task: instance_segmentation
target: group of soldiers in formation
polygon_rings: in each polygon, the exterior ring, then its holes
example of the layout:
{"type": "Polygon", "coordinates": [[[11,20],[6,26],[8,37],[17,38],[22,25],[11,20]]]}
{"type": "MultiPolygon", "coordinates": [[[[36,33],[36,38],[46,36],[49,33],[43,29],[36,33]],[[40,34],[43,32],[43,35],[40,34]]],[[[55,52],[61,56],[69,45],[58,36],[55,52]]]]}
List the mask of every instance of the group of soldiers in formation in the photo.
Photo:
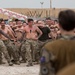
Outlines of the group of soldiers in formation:
{"type": "Polygon", "coordinates": [[[61,75],[75,75],[75,71],[74,73],[75,67],[75,63],[74,66],[71,66],[72,70],[69,69],[69,70],[61,71],[60,70],[64,68],[64,67],[69,65],[75,61],[75,12],[71,10],[60,11],[58,18],[58,22],[57,20],[52,20],[50,17],[45,19],[46,20],[34,20],[30,18],[25,22],[17,19],[11,20],[13,21],[8,21],[8,23],[7,25],[3,19],[0,19],[0,64],[1,64],[5,63],[3,62],[3,58],[4,60],[3,55],[7,61],[10,67],[11,66],[14,64],[20,65],[22,63],[26,63],[28,67],[33,65],[36,64],[40,63],[40,75],[56,75],[54,74],[61,75]],[[68,72],[70,73],[67,72],[70,70],[71,72],[72,73],[68,72]]]}
{"type": "Polygon", "coordinates": [[[6,63],[3,60],[3,55],[7,61],[10,67],[11,66],[14,64],[20,65],[20,63],[27,63],[26,67],[27,66],[31,66],[35,64],[35,63],[39,63],[41,47],[42,49],[43,45],[49,41],[56,39],[59,34],[60,36],[60,32],[59,30],[57,21],[51,20],[51,18],[46,18],[46,20],[34,20],[30,18],[26,20],[28,21],[27,22],[23,21],[22,21],[18,19],[9,20],[8,23],[8,24],[4,21],[6,20],[0,19],[0,64],[6,63]]]}

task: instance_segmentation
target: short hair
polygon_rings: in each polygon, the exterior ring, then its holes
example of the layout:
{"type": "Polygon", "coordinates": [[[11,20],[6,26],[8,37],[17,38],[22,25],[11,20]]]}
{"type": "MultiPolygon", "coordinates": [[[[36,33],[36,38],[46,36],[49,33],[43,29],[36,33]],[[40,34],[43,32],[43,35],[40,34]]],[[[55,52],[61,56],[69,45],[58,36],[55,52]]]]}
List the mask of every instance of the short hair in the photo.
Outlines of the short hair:
{"type": "Polygon", "coordinates": [[[70,10],[65,10],[60,12],[58,17],[59,23],[62,28],[63,29],[67,31],[70,31],[74,29],[75,27],[75,12],[69,9],[70,10]]]}
{"type": "Polygon", "coordinates": [[[51,20],[51,17],[47,17],[46,20],[51,20]]]}
{"type": "Polygon", "coordinates": [[[29,18],[28,21],[29,22],[34,20],[29,18]]]}
{"type": "Polygon", "coordinates": [[[15,21],[18,21],[18,19],[15,19],[15,21]]]}
{"type": "Polygon", "coordinates": [[[4,18],[0,18],[0,21],[4,20],[2,19],[4,18]]]}
{"type": "Polygon", "coordinates": [[[0,22],[5,22],[5,20],[3,18],[0,22]]]}

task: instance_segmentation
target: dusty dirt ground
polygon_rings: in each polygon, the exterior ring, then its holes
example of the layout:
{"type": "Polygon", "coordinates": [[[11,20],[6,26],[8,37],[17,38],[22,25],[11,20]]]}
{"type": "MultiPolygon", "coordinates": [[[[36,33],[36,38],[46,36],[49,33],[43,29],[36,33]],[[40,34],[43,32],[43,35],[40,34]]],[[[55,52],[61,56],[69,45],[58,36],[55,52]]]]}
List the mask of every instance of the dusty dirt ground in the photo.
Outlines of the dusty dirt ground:
{"type": "Polygon", "coordinates": [[[0,75],[39,75],[39,65],[35,65],[30,67],[26,67],[26,64],[16,65],[12,66],[8,66],[8,64],[3,64],[5,65],[0,65],[0,75]]]}

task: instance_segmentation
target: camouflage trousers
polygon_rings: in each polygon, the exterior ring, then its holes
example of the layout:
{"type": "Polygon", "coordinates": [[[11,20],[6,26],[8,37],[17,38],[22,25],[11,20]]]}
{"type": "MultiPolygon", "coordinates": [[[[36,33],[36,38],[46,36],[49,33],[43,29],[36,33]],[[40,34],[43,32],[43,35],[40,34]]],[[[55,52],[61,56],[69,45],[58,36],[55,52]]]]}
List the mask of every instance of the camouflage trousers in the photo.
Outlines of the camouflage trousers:
{"type": "Polygon", "coordinates": [[[2,54],[3,52],[4,56],[9,64],[10,61],[10,58],[6,47],[2,40],[0,40],[0,64],[2,61],[2,54]]]}
{"type": "Polygon", "coordinates": [[[9,40],[3,40],[4,43],[7,48],[10,58],[13,57],[14,60],[17,61],[19,60],[19,57],[18,50],[14,43],[9,40]]]}
{"type": "Polygon", "coordinates": [[[37,50],[36,48],[37,46],[37,41],[33,40],[30,40],[28,39],[24,41],[21,47],[21,52],[22,52],[26,53],[24,55],[27,60],[28,65],[30,63],[32,63],[32,61],[35,61],[35,58],[37,50]]]}
{"type": "Polygon", "coordinates": [[[37,47],[38,45],[37,50],[39,54],[38,60],[39,59],[40,59],[41,50],[45,44],[53,40],[51,39],[47,39],[49,40],[41,41],[38,40],[38,44],[37,47]]]}
{"type": "Polygon", "coordinates": [[[52,39],[47,39],[49,40],[41,41],[38,40],[38,48],[40,51],[42,47],[47,43],[52,41],[52,39]]]}

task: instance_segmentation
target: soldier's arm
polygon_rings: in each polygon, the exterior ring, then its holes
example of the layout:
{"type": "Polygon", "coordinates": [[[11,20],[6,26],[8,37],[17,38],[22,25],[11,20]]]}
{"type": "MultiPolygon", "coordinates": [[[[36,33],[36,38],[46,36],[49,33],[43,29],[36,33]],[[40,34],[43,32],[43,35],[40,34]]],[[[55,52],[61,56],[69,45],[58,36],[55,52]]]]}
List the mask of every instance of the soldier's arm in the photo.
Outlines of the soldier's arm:
{"type": "Polygon", "coordinates": [[[8,34],[11,38],[11,39],[15,40],[15,38],[10,30],[8,30],[8,34]]]}
{"type": "Polygon", "coordinates": [[[38,38],[43,34],[41,30],[37,27],[36,26],[36,31],[39,33],[38,38]]]}
{"type": "Polygon", "coordinates": [[[11,27],[13,28],[17,28],[19,26],[17,25],[13,26],[11,27]]]}
{"type": "Polygon", "coordinates": [[[10,28],[10,30],[15,37],[15,34],[11,27],[8,25],[7,26],[9,30],[10,28]]]}
{"type": "Polygon", "coordinates": [[[26,28],[24,28],[22,32],[22,36],[20,40],[21,41],[26,40],[26,33],[25,35],[26,31],[26,28]]]}
{"type": "Polygon", "coordinates": [[[20,39],[20,41],[26,40],[25,30],[24,32],[23,30],[22,35],[20,39]]]}
{"type": "Polygon", "coordinates": [[[15,31],[23,32],[23,29],[17,29],[19,28],[15,29],[15,31]]]}
{"type": "Polygon", "coordinates": [[[49,37],[50,35],[53,40],[55,39],[54,36],[53,32],[50,32],[49,35],[49,37]]]}
{"type": "Polygon", "coordinates": [[[11,38],[1,30],[0,29],[0,34],[4,35],[4,36],[10,40],[11,40],[11,38]]]}

